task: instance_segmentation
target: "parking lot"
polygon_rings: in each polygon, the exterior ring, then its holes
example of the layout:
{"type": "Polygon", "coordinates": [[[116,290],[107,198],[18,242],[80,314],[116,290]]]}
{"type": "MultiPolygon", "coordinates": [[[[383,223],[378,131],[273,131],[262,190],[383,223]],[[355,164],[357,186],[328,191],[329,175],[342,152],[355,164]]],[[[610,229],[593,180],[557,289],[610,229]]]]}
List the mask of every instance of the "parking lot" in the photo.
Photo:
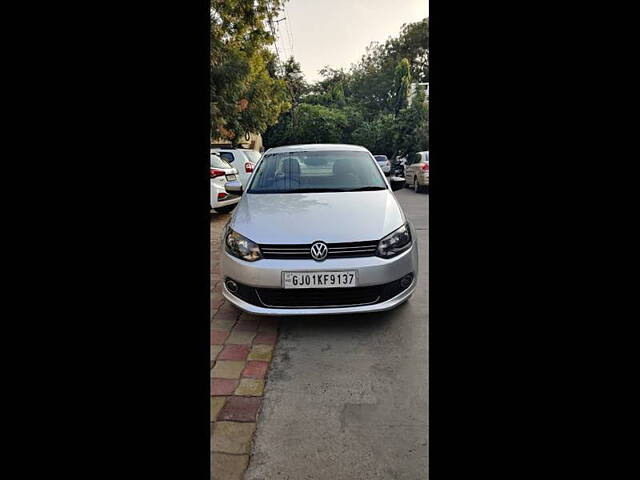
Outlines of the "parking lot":
{"type": "MultiPolygon", "coordinates": [[[[220,294],[219,249],[220,233],[229,216],[212,214],[212,339],[216,324],[236,328],[239,322],[247,329],[255,327],[256,334],[247,346],[250,352],[270,348],[256,345],[256,338],[265,338],[277,328],[278,334],[260,395],[260,403],[246,444],[235,453],[212,449],[214,478],[240,478],[248,463],[245,479],[427,479],[428,451],[428,215],[429,195],[402,189],[396,195],[419,234],[420,270],[417,290],[409,301],[395,310],[378,314],[283,318],[264,323],[235,312],[224,303],[220,294]]],[[[219,396],[216,412],[212,406],[212,422],[221,421],[220,410],[227,396],[219,396]]],[[[212,351],[221,351],[212,340],[212,351]]],[[[216,357],[212,354],[212,368],[216,357]]]]}

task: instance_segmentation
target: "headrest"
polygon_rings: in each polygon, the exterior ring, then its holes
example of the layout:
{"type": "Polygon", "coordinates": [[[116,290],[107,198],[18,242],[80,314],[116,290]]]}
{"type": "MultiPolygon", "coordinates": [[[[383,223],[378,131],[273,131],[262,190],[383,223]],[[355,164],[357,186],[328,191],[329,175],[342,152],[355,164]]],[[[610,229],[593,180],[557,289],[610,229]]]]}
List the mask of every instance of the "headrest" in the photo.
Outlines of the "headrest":
{"type": "Polygon", "coordinates": [[[335,161],[333,165],[333,174],[336,175],[353,174],[357,174],[353,163],[346,159],[341,159],[335,161]]]}
{"type": "Polygon", "coordinates": [[[300,168],[299,161],[295,158],[290,157],[283,161],[282,171],[290,178],[299,177],[300,175],[300,168]]]}

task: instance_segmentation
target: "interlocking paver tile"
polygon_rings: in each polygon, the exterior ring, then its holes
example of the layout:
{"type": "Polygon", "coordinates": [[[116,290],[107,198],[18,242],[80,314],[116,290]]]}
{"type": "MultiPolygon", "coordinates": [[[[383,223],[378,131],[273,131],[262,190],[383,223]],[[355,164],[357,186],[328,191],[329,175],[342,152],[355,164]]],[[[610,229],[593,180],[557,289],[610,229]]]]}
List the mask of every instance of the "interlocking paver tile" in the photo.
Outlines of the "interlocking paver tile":
{"type": "Polygon", "coordinates": [[[246,378],[242,378],[239,385],[235,391],[235,395],[242,396],[262,396],[264,391],[264,380],[260,379],[246,378]]]}
{"type": "Polygon", "coordinates": [[[275,345],[277,338],[277,334],[271,334],[263,333],[265,334],[261,334],[257,335],[253,343],[255,345],[262,344],[271,345],[275,345]]]}
{"type": "Polygon", "coordinates": [[[223,347],[223,345],[211,345],[210,355],[210,359],[211,361],[215,361],[218,354],[219,354],[223,347]]]}
{"type": "Polygon", "coordinates": [[[263,361],[267,362],[271,361],[274,347],[271,345],[253,345],[249,354],[247,358],[249,360],[259,361],[263,361]]]}
{"type": "Polygon", "coordinates": [[[268,362],[260,361],[247,361],[246,366],[242,372],[242,377],[251,378],[262,379],[265,375],[268,368],[268,362]]]}
{"type": "Polygon", "coordinates": [[[212,479],[217,480],[242,480],[245,469],[246,470],[249,460],[249,455],[236,455],[220,453],[211,453],[211,467],[212,479]]]}
{"type": "Polygon", "coordinates": [[[224,404],[226,400],[227,396],[212,396],[210,398],[211,422],[215,422],[217,415],[224,404]]]}
{"type": "Polygon", "coordinates": [[[255,332],[240,331],[233,329],[228,337],[225,342],[227,344],[236,344],[251,345],[251,343],[256,334],[255,332]]]}
{"type": "Polygon", "coordinates": [[[214,316],[215,319],[233,320],[234,321],[236,320],[238,316],[237,312],[226,311],[222,310],[222,306],[220,309],[218,309],[214,316]]]}
{"type": "Polygon", "coordinates": [[[216,378],[235,379],[239,378],[242,371],[245,366],[245,361],[225,361],[217,360],[211,372],[211,377],[216,378]]]}
{"type": "Polygon", "coordinates": [[[211,343],[212,345],[216,345],[223,344],[229,335],[229,331],[217,330],[212,330],[211,333],[211,343]]]}
{"type": "Polygon", "coordinates": [[[211,383],[210,392],[211,396],[228,396],[233,394],[239,383],[239,379],[234,379],[212,378],[211,383]]]}
{"type": "Polygon", "coordinates": [[[225,311],[233,312],[237,314],[238,314],[242,313],[232,304],[227,301],[226,300],[222,306],[221,305],[220,311],[225,311]]]}
{"type": "Polygon", "coordinates": [[[233,319],[220,318],[217,316],[213,316],[212,327],[215,330],[231,330],[237,320],[233,319]]]}
{"type": "Polygon", "coordinates": [[[256,427],[256,423],[227,422],[224,421],[216,423],[213,433],[212,450],[219,453],[240,454],[249,454],[251,439],[256,427]]]}
{"type": "Polygon", "coordinates": [[[239,319],[235,327],[235,330],[257,332],[258,328],[259,320],[255,319],[239,319]]]}
{"type": "Polygon", "coordinates": [[[264,318],[260,320],[260,326],[259,328],[260,332],[267,331],[272,331],[277,330],[277,329],[279,325],[279,319],[275,318],[264,318]]]}
{"type": "Polygon", "coordinates": [[[246,345],[226,344],[217,358],[219,360],[234,360],[238,361],[246,359],[249,353],[250,347],[246,345]]]}
{"type": "Polygon", "coordinates": [[[251,422],[255,422],[257,413],[261,402],[261,397],[247,397],[233,396],[228,398],[220,412],[218,414],[217,421],[228,421],[251,422]]]}

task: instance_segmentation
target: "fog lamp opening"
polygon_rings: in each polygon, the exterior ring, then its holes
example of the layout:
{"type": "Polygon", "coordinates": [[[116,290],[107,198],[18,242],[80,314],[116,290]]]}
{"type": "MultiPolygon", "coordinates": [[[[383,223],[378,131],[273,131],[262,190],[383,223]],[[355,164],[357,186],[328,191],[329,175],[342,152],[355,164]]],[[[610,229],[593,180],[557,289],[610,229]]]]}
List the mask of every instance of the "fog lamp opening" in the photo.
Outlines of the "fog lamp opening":
{"type": "Polygon", "coordinates": [[[413,279],[413,273],[412,273],[405,275],[400,281],[400,285],[403,289],[408,287],[411,283],[413,279]]]}
{"type": "Polygon", "coordinates": [[[227,290],[232,293],[236,293],[238,290],[238,286],[235,281],[228,279],[225,283],[227,290]]]}

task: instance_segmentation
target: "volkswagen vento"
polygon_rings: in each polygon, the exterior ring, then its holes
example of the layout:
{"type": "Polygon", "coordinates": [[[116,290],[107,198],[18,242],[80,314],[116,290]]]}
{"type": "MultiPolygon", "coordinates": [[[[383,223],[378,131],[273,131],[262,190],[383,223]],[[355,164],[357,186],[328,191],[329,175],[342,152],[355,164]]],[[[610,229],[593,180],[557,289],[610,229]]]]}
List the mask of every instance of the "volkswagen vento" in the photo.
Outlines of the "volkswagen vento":
{"type": "Polygon", "coordinates": [[[241,310],[260,315],[306,315],[354,313],[384,311],[395,307],[407,300],[415,289],[418,271],[418,250],[415,231],[392,192],[403,187],[404,179],[386,178],[372,154],[363,147],[348,145],[313,144],[272,148],[265,153],[256,166],[248,184],[244,187],[238,182],[229,182],[224,186],[228,192],[242,196],[234,214],[224,228],[222,242],[223,296],[241,310]]]}

